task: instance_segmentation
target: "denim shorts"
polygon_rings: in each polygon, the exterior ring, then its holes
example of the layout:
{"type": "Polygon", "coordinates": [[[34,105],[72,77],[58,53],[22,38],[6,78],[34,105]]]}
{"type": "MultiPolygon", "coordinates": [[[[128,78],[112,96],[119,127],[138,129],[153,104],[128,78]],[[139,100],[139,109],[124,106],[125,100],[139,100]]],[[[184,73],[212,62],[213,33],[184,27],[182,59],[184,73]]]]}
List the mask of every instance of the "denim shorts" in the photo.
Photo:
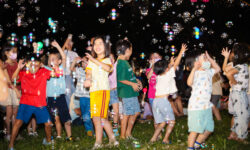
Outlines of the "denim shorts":
{"type": "Polygon", "coordinates": [[[189,132],[204,133],[204,131],[214,132],[214,123],[212,111],[212,108],[208,108],[210,109],[200,110],[196,110],[188,111],[188,124],[189,132]]]}
{"type": "Polygon", "coordinates": [[[113,105],[111,104],[119,103],[118,94],[117,95],[117,90],[111,90],[110,93],[110,99],[109,106],[113,105]]]}
{"type": "Polygon", "coordinates": [[[149,98],[149,103],[152,109],[153,105],[153,101],[154,99],[153,98],[149,98]]]}
{"type": "Polygon", "coordinates": [[[46,107],[47,106],[41,107],[37,107],[29,105],[24,104],[20,104],[19,106],[17,115],[16,119],[22,120],[24,123],[28,123],[33,113],[35,115],[37,123],[39,124],[42,123],[50,122],[50,116],[48,111],[46,107]]]}
{"type": "Polygon", "coordinates": [[[141,112],[140,110],[140,106],[138,100],[138,98],[136,97],[133,97],[129,98],[122,98],[123,108],[123,115],[134,115],[139,112],[141,112]]]}
{"type": "Polygon", "coordinates": [[[153,114],[155,121],[155,123],[159,124],[160,123],[166,122],[168,123],[170,121],[175,120],[175,117],[170,103],[167,98],[155,98],[153,104],[153,114]]]}

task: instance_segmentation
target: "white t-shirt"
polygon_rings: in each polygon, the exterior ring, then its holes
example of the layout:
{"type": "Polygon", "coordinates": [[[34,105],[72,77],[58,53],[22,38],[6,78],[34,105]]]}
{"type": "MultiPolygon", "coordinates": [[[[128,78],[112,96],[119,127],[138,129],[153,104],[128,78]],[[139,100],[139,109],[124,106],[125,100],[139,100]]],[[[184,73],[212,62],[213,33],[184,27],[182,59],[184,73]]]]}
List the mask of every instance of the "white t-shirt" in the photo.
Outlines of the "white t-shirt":
{"type": "Polygon", "coordinates": [[[76,75],[77,83],[75,92],[75,96],[80,97],[90,97],[90,94],[88,89],[84,88],[84,82],[86,78],[86,74],[84,69],[81,67],[76,67],[76,75]]]}
{"type": "Polygon", "coordinates": [[[64,52],[66,56],[66,66],[65,75],[70,75],[71,73],[70,68],[71,64],[74,60],[77,56],[78,58],[78,54],[76,52],[72,51],[64,50],[64,52]]]}
{"type": "Polygon", "coordinates": [[[238,73],[234,75],[234,77],[237,82],[237,84],[232,86],[232,90],[235,91],[247,91],[248,89],[249,78],[249,74],[248,65],[246,64],[239,64],[233,67],[238,70],[238,73]]]}
{"type": "Polygon", "coordinates": [[[197,71],[195,72],[193,81],[191,97],[190,97],[188,106],[188,110],[202,110],[207,109],[212,107],[213,105],[210,101],[211,96],[212,92],[212,78],[215,72],[215,70],[213,69],[207,69],[209,70],[201,71],[197,71]]]}
{"type": "Polygon", "coordinates": [[[178,91],[177,90],[177,89],[174,77],[175,77],[175,71],[173,67],[169,70],[169,71],[162,75],[158,75],[156,79],[156,94],[154,95],[159,96],[160,96],[168,94],[172,94],[178,91]]]}

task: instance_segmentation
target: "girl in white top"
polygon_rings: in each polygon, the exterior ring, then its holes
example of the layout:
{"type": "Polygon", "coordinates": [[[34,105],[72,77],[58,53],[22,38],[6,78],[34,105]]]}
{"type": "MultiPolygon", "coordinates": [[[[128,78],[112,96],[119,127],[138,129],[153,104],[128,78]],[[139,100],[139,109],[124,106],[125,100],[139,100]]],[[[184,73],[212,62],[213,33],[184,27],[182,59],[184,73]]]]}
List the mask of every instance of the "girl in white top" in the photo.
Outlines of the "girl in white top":
{"type": "Polygon", "coordinates": [[[171,94],[177,92],[177,90],[174,78],[175,76],[175,71],[181,60],[183,54],[187,49],[187,45],[183,44],[182,43],[182,47],[175,62],[173,58],[171,58],[171,62],[173,63],[167,64],[169,63],[165,60],[161,60],[155,63],[153,67],[154,72],[157,76],[156,85],[156,92],[152,110],[153,110],[154,119],[157,126],[155,130],[154,134],[150,141],[151,142],[155,142],[157,139],[161,131],[165,126],[168,122],[168,125],[166,129],[166,133],[164,138],[162,142],[167,144],[170,143],[169,137],[174,127],[175,123],[175,119],[173,111],[169,102],[167,98],[168,98],[169,94],[171,94]]]}

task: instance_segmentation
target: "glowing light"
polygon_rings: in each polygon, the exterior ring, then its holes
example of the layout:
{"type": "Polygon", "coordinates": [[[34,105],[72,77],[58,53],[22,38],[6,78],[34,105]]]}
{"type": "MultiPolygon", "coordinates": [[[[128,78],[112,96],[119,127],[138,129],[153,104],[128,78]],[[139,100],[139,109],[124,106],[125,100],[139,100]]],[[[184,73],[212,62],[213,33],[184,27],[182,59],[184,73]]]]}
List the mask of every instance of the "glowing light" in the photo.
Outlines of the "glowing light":
{"type": "Polygon", "coordinates": [[[29,33],[29,42],[31,43],[33,40],[33,33],[29,33]]]}
{"type": "Polygon", "coordinates": [[[174,45],[172,45],[171,48],[172,55],[175,55],[175,52],[176,50],[174,45]]]}
{"type": "Polygon", "coordinates": [[[25,36],[23,36],[23,46],[27,46],[27,37],[25,36]]]}
{"type": "Polygon", "coordinates": [[[141,59],[144,59],[145,57],[145,55],[143,51],[140,55],[141,59]]]}
{"type": "Polygon", "coordinates": [[[117,9],[112,9],[111,12],[111,18],[112,20],[116,20],[117,15],[116,10],[117,9]]]}
{"type": "Polygon", "coordinates": [[[194,31],[195,39],[199,39],[200,37],[200,29],[198,27],[194,27],[194,31]]]}
{"type": "Polygon", "coordinates": [[[83,3],[81,0],[77,0],[76,3],[78,8],[80,8],[83,3]]]}

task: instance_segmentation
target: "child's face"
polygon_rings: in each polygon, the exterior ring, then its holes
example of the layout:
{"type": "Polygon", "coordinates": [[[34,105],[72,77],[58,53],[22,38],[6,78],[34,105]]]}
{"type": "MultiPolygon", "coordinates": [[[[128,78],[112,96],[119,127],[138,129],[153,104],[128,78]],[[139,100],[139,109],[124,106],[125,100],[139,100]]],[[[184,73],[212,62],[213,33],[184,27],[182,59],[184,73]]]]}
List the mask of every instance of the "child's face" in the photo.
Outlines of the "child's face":
{"type": "Polygon", "coordinates": [[[29,69],[29,71],[33,74],[34,74],[40,69],[41,65],[42,64],[38,61],[29,61],[26,65],[29,69]]]}
{"type": "Polygon", "coordinates": [[[234,52],[232,51],[229,56],[229,61],[232,62],[234,57],[234,52]]]}
{"type": "Polygon", "coordinates": [[[5,53],[8,59],[15,60],[17,57],[17,48],[13,48],[9,51],[8,51],[5,53]]]}
{"type": "Polygon", "coordinates": [[[58,57],[57,54],[50,54],[49,57],[49,66],[52,67],[59,67],[61,63],[61,61],[58,57]]]}
{"type": "Polygon", "coordinates": [[[95,52],[97,55],[101,55],[105,54],[105,50],[104,41],[101,39],[96,39],[94,43],[93,48],[95,52]]]}
{"type": "Polygon", "coordinates": [[[88,60],[85,56],[84,58],[83,56],[82,61],[81,63],[83,68],[85,69],[87,67],[88,63],[88,60]]]}
{"type": "Polygon", "coordinates": [[[157,53],[153,53],[150,58],[150,62],[151,61],[155,60],[156,61],[161,59],[161,56],[157,53]]]}
{"type": "Polygon", "coordinates": [[[209,69],[211,65],[207,58],[205,54],[204,53],[200,55],[196,61],[198,61],[201,65],[199,69],[203,69],[204,70],[209,69]]]}
{"type": "Polygon", "coordinates": [[[125,55],[127,59],[128,61],[130,57],[131,56],[133,51],[132,48],[132,47],[128,49],[127,49],[125,53],[125,55]]]}

